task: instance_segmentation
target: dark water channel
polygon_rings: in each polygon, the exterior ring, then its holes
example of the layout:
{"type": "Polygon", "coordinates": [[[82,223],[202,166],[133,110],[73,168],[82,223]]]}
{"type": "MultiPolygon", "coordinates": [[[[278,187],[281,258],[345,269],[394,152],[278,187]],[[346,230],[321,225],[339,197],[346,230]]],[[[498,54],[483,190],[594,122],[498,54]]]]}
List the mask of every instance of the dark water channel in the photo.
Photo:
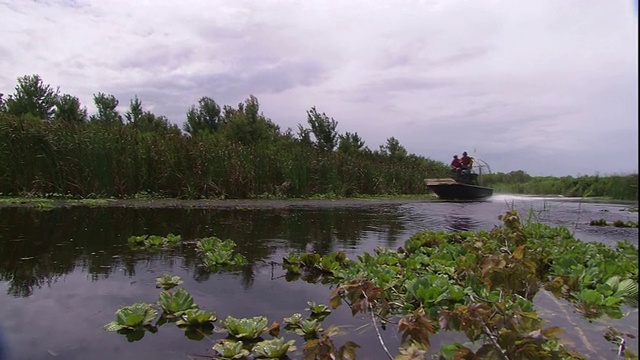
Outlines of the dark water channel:
{"type": "MultiPolygon", "coordinates": [[[[191,293],[200,308],[215,311],[219,319],[263,315],[280,322],[297,311],[306,315],[307,300],[328,304],[329,286],[299,282],[286,282],[281,267],[269,265],[271,261],[280,262],[288,252],[313,251],[323,254],[333,251],[344,251],[350,258],[378,247],[398,247],[413,234],[423,229],[456,231],[490,229],[499,224],[498,216],[515,206],[525,220],[530,217],[551,225],[570,227],[577,239],[615,244],[618,240],[638,244],[638,228],[590,227],[589,222],[596,219],[638,221],[638,213],[627,211],[629,205],[581,202],[569,199],[526,198],[499,195],[486,202],[463,203],[445,202],[411,202],[407,204],[376,203],[371,205],[326,207],[293,206],[255,209],[210,209],[87,207],[56,208],[46,211],[15,207],[0,208],[0,325],[10,349],[11,359],[188,359],[197,355],[212,355],[211,343],[225,335],[214,333],[210,339],[195,342],[184,336],[184,331],[165,324],[156,334],[146,333],[142,340],[129,343],[124,336],[104,331],[101,326],[113,320],[115,309],[138,301],[157,302],[159,290],[155,288],[155,278],[165,273],[179,275],[185,282],[182,286],[191,293]],[[210,274],[200,268],[192,246],[186,245],[172,250],[157,252],[129,250],[126,239],[131,235],[179,233],[184,241],[212,235],[236,241],[239,251],[249,259],[251,265],[238,272],[210,274]]],[[[540,311],[552,324],[565,327],[569,332],[564,336],[581,351],[588,352],[582,340],[586,337],[592,350],[588,358],[614,358],[613,347],[602,336],[607,325],[638,336],[638,310],[630,308],[624,320],[597,319],[592,324],[578,317],[569,306],[546,296],[535,300],[544,310],[540,311]]],[[[369,317],[352,315],[345,305],[335,311],[323,322],[324,328],[332,324],[341,325],[345,333],[335,339],[337,345],[352,340],[361,346],[357,353],[359,359],[385,359],[369,317]]],[[[389,326],[382,336],[393,354],[397,353],[399,339],[394,326],[389,326]]],[[[445,334],[433,337],[432,348],[463,338],[445,334]]],[[[296,335],[289,335],[300,349],[304,341],[296,335]]],[[[638,343],[636,338],[627,344],[637,354],[638,343]]]]}

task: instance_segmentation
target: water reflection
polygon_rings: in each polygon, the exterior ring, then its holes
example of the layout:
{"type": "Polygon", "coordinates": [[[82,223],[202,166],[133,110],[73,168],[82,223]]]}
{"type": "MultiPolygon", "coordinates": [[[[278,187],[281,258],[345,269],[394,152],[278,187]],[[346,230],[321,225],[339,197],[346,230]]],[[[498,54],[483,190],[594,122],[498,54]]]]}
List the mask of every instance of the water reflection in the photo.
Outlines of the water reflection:
{"type": "Polygon", "coordinates": [[[171,266],[180,261],[180,266],[191,271],[196,281],[207,281],[211,275],[199,265],[192,241],[197,238],[212,236],[234,240],[238,246],[237,250],[248,258],[250,265],[241,270],[243,287],[252,286],[255,263],[267,259],[283,241],[291,251],[305,251],[323,254],[331,252],[337,246],[354,249],[371,229],[381,232],[388,243],[395,242],[405,228],[397,212],[378,210],[350,211],[346,209],[300,210],[277,209],[244,211],[238,210],[206,210],[106,208],[74,208],[56,209],[45,212],[22,208],[5,208],[0,211],[0,280],[9,283],[8,293],[13,296],[22,297],[30,296],[35,289],[48,285],[77,268],[95,280],[108,278],[116,269],[123,269],[126,276],[136,276],[136,264],[140,262],[162,262],[171,266]],[[136,251],[129,249],[127,242],[129,236],[147,234],[163,235],[180,234],[187,243],[174,249],[154,252],[136,251]],[[273,239],[285,239],[279,243],[273,239]]]}

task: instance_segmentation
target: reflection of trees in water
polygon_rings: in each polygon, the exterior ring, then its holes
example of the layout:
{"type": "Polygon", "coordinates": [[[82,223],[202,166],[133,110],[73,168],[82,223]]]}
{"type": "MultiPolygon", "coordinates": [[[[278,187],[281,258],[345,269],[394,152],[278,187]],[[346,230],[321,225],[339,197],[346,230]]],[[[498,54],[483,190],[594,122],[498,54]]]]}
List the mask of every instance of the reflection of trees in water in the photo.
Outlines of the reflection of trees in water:
{"type": "Polygon", "coordinates": [[[0,280],[9,283],[9,294],[15,296],[30,296],[35,289],[55,282],[57,278],[78,269],[89,274],[93,280],[105,279],[121,268],[127,276],[135,276],[136,266],[146,263],[152,265],[161,262],[168,267],[175,265],[191,270],[195,281],[206,281],[211,273],[201,267],[193,242],[181,245],[174,249],[154,252],[130,250],[127,244],[128,236],[150,234],[165,236],[170,233],[179,234],[188,242],[193,239],[212,236],[235,241],[239,252],[246,256],[251,265],[239,269],[238,273],[245,288],[252,285],[256,269],[280,247],[287,246],[287,251],[311,251],[326,255],[340,245],[351,248],[356,247],[372,231],[385,234],[393,243],[404,229],[404,223],[394,211],[351,209],[271,209],[249,210],[216,209],[198,210],[174,209],[93,208],[75,207],[42,211],[25,208],[0,208],[0,280]],[[282,239],[276,245],[271,239],[282,239]]]}

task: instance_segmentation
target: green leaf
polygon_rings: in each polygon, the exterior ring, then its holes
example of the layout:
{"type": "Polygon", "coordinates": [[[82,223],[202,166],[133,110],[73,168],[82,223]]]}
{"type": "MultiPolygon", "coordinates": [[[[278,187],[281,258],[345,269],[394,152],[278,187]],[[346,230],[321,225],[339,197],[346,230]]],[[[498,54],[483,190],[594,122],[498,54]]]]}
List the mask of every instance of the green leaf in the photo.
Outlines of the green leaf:
{"type": "Polygon", "coordinates": [[[168,291],[164,291],[160,293],[160,298],[158,302],[164,313],[169,315],[178,316],[182,315],[186,311],[191,309],[195,309],[198,307],[194,302],[193,298],[186,290],[179,288],[172,293],[168,291]]]}
{"type": "Polygon", "coordinates": [[[284,318],[284,322],[285,322],[287,326],[292,327],[298,326],[299,324],[304,318],[300,313],[295,313],[290,317],[284,318]]]}
{"type": "Polygon", "coordinates": [[[213,312],[209,312],[204,310],[196,309],[191,309],[184,311],[179,321],[175,321],[177,326],[190,326],[195,327],[213,323],[218,319],[213,312]]]}
{"type": "Polygon", "coordinates": [[[603,295],[598,292],[598,291],[590,289],[586,289],[581,291],[579,295],[579,299],[584,302],[596,304],[602,304],[603,300],[603,295]]]}
{"type": "Polygon", "coordinates": [[[179,276],[172,276],[168,274],[165,274],[160,277],[156,278],[156,287],[160,288],[160,287],[166,290],[168,290],[174,287],[181,285],[183,282],[180,278],[179,276]]]}
{"type": "Polygon", "coordinates": [[[617,289],[614,296],[625,298],[623,299],[638,301],[638,282],[631,279],[626,279],[618,283],[617,289]]]}
{"type": "Polygon", "coordinates": [[[104,329],[108,331],[117,331],[125,329],[134,330],[143,326],[148,325],[157,317],[157,311],[149,304],[140,302],[132,305],[123,307],[115,312],[116,320],[105,325],[104,329]]]}
{"type": "Polygon", "coordinates": [[[304,319],[299,322],[298,328],[294,331],[299,335],[304,336],[315,336],[322,331],[321,324],[316,319],[312,320],[304,319]]]}
{"type": "Polygon", "coordinates": [[[213,346],[213,350],[217,352],[223,359],[240,359],[249,355],[251,355],[249,351],[243,348],[244,345],[242,341],[236,341],[222,340],[213,346]]]}
{"type": "Polygon", "coordinates": [[[271,340],[265,340],[258,343],[254,346],[252,350],[258,357],[273,358],[279,358],[285,355],[289,351],[295,350],[294,344],[296,340],[291,340],[286,343],[284,338],[275,338],[271,340]]]}
{"type": "Polygon", "coordinates": [[[229,333],[232,336],[239,339],[254,339],[259,337],[263,332],[267,330],[268,320],[266,317],[260,316],[249,318],[244,318],[238,319],[231,316],[228,316],[221,324],[229,333]]]}
{"type": "Polygon", "coordinates": [[[318,304],[312,301],[308,302],[309,307],[308,309],[311,313],[311,317],[314,318],[321,320],[323,319],[331,313],[331,311],[328,306],[327,306],[323,304],[318,304]]]}

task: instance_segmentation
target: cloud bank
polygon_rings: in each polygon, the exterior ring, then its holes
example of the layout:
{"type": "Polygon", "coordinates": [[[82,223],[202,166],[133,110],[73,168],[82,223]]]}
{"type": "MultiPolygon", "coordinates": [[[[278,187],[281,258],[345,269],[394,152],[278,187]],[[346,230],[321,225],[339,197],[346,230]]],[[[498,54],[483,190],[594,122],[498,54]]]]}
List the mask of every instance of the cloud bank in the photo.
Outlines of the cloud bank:
{"type": "Polygon", "coordinates": [[[337,120],[339,132],[358,132],[370,148],[375,149],[393,135],[411,152],[448,163],[452,155],[467,151],[487,161],[494,171],[524,170],[533,175],[568,175],[630,173],[638,171],[638,47],[637,2],[629,0],[593,1],[416,1],[253,1],[191,0],[187,1],[63,0],[0,0],[0,30],[4,35],[0,48],[0,93],[11,94],[19,76],[38,73],[47,82],[80,99],[93,112],[92,96],[99,91],[116,95],[124,109],[136,94],[146,109],[182,125],[187,109],[205,95],[223,104],[236,105],[253,93],[260,101],[263,113],[284,129],[306,123],[306,111],[313,106],[337,120]]]}

